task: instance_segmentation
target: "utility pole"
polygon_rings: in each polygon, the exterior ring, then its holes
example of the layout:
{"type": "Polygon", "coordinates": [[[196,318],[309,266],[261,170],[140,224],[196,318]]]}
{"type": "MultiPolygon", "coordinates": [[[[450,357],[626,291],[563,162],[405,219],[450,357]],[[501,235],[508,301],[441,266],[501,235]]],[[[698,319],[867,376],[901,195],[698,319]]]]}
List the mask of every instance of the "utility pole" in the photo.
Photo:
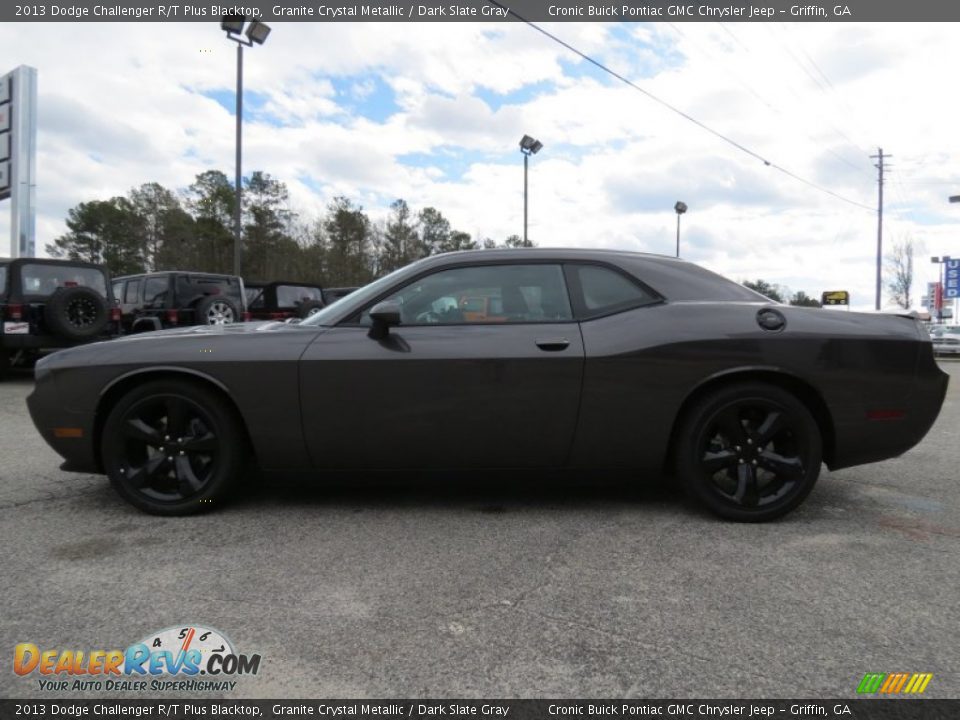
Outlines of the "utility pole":
{"type": "Polygon", "coordinates": [[[876,275],[875,310],[879,311],[881,307],[882,278],[881,274],[882,268],[882,238],[883,204],[884,171],[890,167],[884,163],[885,159],[893,156],[888,154],[884,154],[882,148],[878,148],[878,154],[869,157],[879,160],[875,165],[878,170],[878,219],[877,242],[876,275]]]}

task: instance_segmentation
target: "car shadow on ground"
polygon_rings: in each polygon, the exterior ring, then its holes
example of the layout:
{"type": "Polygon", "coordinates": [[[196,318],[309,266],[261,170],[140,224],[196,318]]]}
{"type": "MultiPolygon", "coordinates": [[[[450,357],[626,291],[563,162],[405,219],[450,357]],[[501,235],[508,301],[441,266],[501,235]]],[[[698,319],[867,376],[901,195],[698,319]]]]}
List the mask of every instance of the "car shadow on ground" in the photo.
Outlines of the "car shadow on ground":
{"type": "Polygon", "coordinates": [[[229,505],[238,509],[267,505],[282,506],[322,506],[353,510],[399,508],[473,509],[483,513],[494,514],[535,507],[599,507],[666,504],[674,510],[685,506],[684,496],[673,480],[665,477],[639,478],[620,474],[523,472],[487,472],[471,471],[440,473],[348,473],[309,477],[271,477],[253,480],[245,484],[235,493],[229,505]]]}

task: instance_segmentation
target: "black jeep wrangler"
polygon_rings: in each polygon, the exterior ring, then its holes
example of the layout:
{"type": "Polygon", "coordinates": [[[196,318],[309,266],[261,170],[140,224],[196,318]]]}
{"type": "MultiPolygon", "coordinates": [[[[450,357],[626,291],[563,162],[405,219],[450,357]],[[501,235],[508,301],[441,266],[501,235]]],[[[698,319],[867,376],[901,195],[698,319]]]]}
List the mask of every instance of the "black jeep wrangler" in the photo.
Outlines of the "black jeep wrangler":
{"type": "Polygon", "coordinates": [[[108,270],[102,265],[75,261],[38,258],[0,259],[0,377],[11,365],[27,366],[42,353],[79,344],[110,338],[120,333],[120,312],[113,295],[108,270]]]}
{"type": "Polygon", "coordinates": [[[116,278],[113,282],[113,291],[121,305],[123,331],[134,333],[190,325],[220,325],[248,320],[242,279],[234,275],[180,271],[162,271],[116,278]]]}
{"type": "Polygon", "coordinates": [[[318,285],[293,281],[275,281],[271,282],[245,281],[245,290],[248,310],[254,320],[281,320],[291,318],[306,318],[325,306],[324,290],[318,285]]]}

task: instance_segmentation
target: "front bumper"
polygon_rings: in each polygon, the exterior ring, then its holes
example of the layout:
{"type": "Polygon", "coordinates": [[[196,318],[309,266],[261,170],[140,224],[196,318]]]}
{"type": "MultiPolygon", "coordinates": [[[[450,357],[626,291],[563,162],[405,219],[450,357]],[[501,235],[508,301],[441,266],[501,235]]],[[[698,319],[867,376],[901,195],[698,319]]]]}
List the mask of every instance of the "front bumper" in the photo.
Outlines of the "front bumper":
{"type": "Polygon", "coordinates": [[[57,396],[55,374],[48,373],[38,373],[34,390],[26,399],[28,409],[35,426],[49,446],[66,460],[61,468],[69,471],[89,473],[101,473],[95,450],[95,419],[92,414],[70,411],[57,401],[57,396]]]}

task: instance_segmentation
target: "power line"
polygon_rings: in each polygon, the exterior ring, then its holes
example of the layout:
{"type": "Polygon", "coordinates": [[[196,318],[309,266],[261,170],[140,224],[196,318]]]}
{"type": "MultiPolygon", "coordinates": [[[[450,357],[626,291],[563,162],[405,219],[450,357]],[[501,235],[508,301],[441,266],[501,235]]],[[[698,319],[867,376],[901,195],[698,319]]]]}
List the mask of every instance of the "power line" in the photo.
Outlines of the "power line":
{"type": "MultiPolygon", "coordinates": [[[[786,42],[781,39],[780,46],[787,54],[790,58],[808,77],[827,98],[831,97],[825,86],[797,57],[792,51],[786,42]]],[[[832,122],[827,120],[828,123],[835,132],[861,153],[863,149],[845,133],[832,122]]],[[[786,34],[784,23],[779,23],[782,32],[785,37],[786,34]]],[[[823,76],[832,89],[833,86],[827,78],[823,76]]],[[[773,31],[771,25],[768,29],[772,37],[773,31]]],[[[800,51],[809,58],[809,57],[800,47],[800,51]]]]}
{"type": "Polygon", "coordinates": [[[507,8],[497,0],[487,0],[488,3],[502,9],[550,39],[659,104],[744,153],[762,162],[766,165],[802,183],[842,201],[872,212],[876,209],[845,197],[812,181],[808,180],[781,166],[767,159],[733,139],[716,130],[648,91],[614,70],[588,55],[524,17],[511,8],[507,8]]]}
{"type": "MultiPolygon", "coordinates": [[[[705,52],[712,61],[718,61],[724,64],[731,76],[760,101],[776,114],[782,116],[787,116],[785,112],[760,95],[756,90],[739,76],[722,57],[718,57],[697,43],[693,38],[682,31],[673,23],[667,23],[677,34],[705,52]]],[[[856,171],[866,173],[871,172],[865,167],[854,163],[841,155],[832,148],[828,147],[822,147],[826,152],[856,171]]],[[[721,23],[720,27],[748,54],[752,54],[751,50],[745,45],[727,28],[721,23]]],[[[814,143],[818,142],[810,135],[806,133],[806,137],[814,143]]],[[[832,125],[830,121],[820,116],[822,120],[832,125]]],[[[800,99],[795,90],[794,94],[800,99]]]]}

